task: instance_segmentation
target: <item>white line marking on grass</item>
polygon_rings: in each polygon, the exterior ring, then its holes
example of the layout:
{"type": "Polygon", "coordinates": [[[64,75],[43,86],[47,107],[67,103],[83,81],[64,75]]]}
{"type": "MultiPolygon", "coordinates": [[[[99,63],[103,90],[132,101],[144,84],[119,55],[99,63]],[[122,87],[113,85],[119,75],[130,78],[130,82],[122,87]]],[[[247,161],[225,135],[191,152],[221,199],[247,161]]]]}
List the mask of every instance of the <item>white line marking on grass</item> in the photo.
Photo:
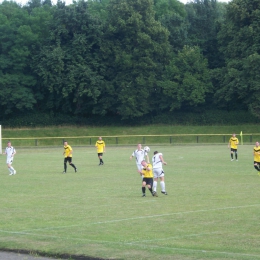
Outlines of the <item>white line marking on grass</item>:
{"type": "Polygon", "coordinates": [[[127,218],[111,220],[94,222],[85,224],[86,225],[71,225],[67,226],[51,227],[41,228],[26,230],[20,232],[29,232],[37,230],[52,230],[64,228],[68,228],[80,226],[96,225],[101,224],[106,224],[120,222],[125,221],[129,221],[134,220],[151,218],[160,217],[170,216],[177,215],[193,213],[197,213],[215,211],[228,210],[244,208],[260,206],[260,204],[252,204],[254,205],[249,205],[232,207],[228,207],[212,209],[205,209],[192,211],[188,211],[171,213],[156,215],[141,216],[137,217],[127,218]]]}
{"type": "MultiPolygon", "coordinates": [[[[243,253],[239,253],[220,251],[211,250],[199,249],[179,248],[175,247],[169,247],[154,245],[145,245],[132,243],[126,242],[128,243],[122,242],[109,241],[101,240],[96,240],[80,238],[64,237],[47,235],[43,235],[30,233],[22,232],[8,231],[0,230],[0,232],[5,233],[21,235],[25,235],[42,237],[66,240],[64,239],[73,240],[93,242],[101,244],[115,244],[128,246],[145,248],[145,249],[149,248],[152,249],[156,248],[161,249],[165,249],[175,251],[179,251],[194,252],[208,254],[206,253],[214,254],[212,253],[217,254],[237,256],[255,257],[260,258],[260,255],[247,254],[243,253]]],[[[197,235],[195,234],[191,234],[190,236],[197,235]]]]}
{"type": "Polygon", "coordinates": [[[218,231],[213,232],[202,233],[194,234],[183,235],[168,237],[156,239],[146,240],[137,241],[126,243],[127,244],[133,244],[133,245],[137,243],[139,244],[142,243],[147,243],[160,241],[164,240],[177,239],[187,237],[194,237],[207,235],[218,234],[222,234],[218,231]]]}

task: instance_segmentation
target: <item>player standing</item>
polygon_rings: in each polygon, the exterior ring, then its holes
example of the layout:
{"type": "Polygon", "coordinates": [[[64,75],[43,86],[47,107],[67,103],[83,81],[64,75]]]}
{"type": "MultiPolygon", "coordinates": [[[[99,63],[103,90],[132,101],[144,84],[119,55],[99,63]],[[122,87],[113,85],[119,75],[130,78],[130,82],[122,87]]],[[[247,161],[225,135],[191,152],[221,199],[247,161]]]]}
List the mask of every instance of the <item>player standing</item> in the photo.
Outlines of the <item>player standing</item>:
{"type": "Polygon", "coordinates": [[[143,159],[144,161],[146,156],[148,164],[149,162],[149,158],[147,152],[144,152],[146,151],[142,149],[142,145],[139,143],[137,146],[137,148],[132,154],[130,157],[130,159],[131,161],[134,156],[136,159],[136,165],[138,170],[141,171],[143,168],[142,163],[143,159]]]}
{"type": "Polygon", "coordinates": [[[142,168],[142,170],[138,170],[138,171],[143,178],[142,181],[142,193],[143,193],[142,197],[145,197],[146,195],[146,186],[147,186],[152,195],[158,197],[157,193],[156,192],[152,190],[153,186],[153,176],[152,165],[144,160],[141,162],[142,168]]]}
{"type": "Polygon", "coordinates": [[[163,158],[163,154],[158,152],[159,151],[155,151],[154,154],[153,158],[152,156],[153,170],[154,180],[153,185],[153,189],[156,193],[158,178],[160,178],[161,193],[167,195],[167,193],[165,189],[164,172],[162,165],[166,165],[167,164],[164,160],[163,158]]]}
{"type": "Polygon", "coordinates": [[[231,161],[233,161],[234,160],[233,155],[234,152],[235,154],[236,161],[238,161],[237,147],[239,143],[238,137],[237,139],[235,132],[234,134],[233,132],[232,136],[229,141],[228,148],[230,148],[231,152],[231,161]]]}
{"type": "Polygon", "coordinates": [[[64,159],[64,169],[63,173],[66,173],[67,169],[67,162],[69,162],[69,165],[73,167],[75,171],[76,172],[77,172],[77,168],[76,167],[72,162],[72,153],[73,151],[70,145],[69,146],[67,141],[64,141],[64,150],[63,154],[65,158],[64,159]]]}
{"type": "Polygon", "coordinates": [[[95,147],[96,145],[98,157],[100,161],[99,166],[104,164],[102,157],[104,152],[105,154],[105,143],[102,139],[102,137],[98,137],[100,138],[96,141],[95,147]]]}
{"type": "Polygon", "coordinates": [[[258,172],[259,176],[260,174],[260,151],[259,142],[256,142],[255,145],[254,149],[253,147],[254,163],[254,167],[258,172]]]}
{"type": "Polygon", "coordinates": [[[4,153],[2,153],[7,155],[6,165],[7,164],[8,169],[10,173],[9,175],[14,175],[16,174],[16,170],[12,167],[12,163],[14,158],[14,156],[16,153],[16,151],[14,147],[12,146],[10,141],[8,141],[7,146],[4,153]]]}

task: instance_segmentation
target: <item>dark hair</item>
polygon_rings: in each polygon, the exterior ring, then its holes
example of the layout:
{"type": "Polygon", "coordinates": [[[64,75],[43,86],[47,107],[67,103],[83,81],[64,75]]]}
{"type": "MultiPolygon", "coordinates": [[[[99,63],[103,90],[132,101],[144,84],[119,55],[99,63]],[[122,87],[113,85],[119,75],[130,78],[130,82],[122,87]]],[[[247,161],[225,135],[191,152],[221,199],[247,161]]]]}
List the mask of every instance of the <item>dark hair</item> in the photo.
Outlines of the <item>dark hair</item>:
{"type": "Polygon", "coordinates": [[[158,153],[158,151],[156,151],[155,150],[154,155],[158,153]]]}

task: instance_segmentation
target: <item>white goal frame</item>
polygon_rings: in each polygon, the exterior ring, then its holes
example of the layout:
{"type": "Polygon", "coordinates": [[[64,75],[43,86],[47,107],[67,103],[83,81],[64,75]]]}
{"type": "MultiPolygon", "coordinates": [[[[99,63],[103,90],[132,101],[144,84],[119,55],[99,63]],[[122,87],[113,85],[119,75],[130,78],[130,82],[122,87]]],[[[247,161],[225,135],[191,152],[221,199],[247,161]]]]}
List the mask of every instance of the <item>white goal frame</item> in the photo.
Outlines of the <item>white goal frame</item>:
{"type": "Polygon", "coordinates": [[[2,129],[0,124],[0,154],[2,154],[2,129]]]}

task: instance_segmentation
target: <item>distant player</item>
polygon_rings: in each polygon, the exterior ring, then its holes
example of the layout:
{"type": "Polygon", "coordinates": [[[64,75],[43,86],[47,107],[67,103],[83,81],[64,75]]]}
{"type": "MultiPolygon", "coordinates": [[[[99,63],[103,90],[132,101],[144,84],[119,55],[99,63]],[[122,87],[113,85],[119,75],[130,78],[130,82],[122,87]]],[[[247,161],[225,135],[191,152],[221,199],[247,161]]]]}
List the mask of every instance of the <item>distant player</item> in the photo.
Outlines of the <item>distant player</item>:
{"type": "Polygon", "coordinates": [[[100,161],[99,166],[104,164],[102,157],[104,152],[105,154],[105,150],[106,148],[105,143],[102,139],[102,137],[98,137],[100,138],[97,140],[95,145],[97,149],[97,153],[99,160],[100,161]]]}
{"type": "Polygon", "coordinates": [[[153,176],[152,165],[144,160],[141,162],[142,168],[142,170],[138,170],[138,171],[142,177],[143,175],[142,184],[142,193],[143,193],[142,197],[145,197],[146,195],[146,186],[147,186],[152,195],[158,197],[157,193],[156,192],[152,190],[153,186],[153,176]]]}
{"type": "Polygon", "coordinates": [[[69,146],[67,141],[64,141],[64,150],[63,154],[65,158],[64,159],[64,169],[63,173],[66,173],[67,169],[67,162],[69,162],[69,165],[73,167],[75,171],[76,172],[77,172],[77,168],[76,167],[72,162],[72,153],[73,151],[70,145],[69,146]]]}
{"type": "Polygon", "coordinates": [[[155,151],[154,154],[153,158],[152,156],[153,170],[154,180],[153,185],[153,189],[156,193],[158,178],[160,179],[161,193],[167,195],[167,193],[165,189],[164,172],[162,165],[166,165],[167,164],[164,160],[163,158],[163,154],[158,152],[159,151],[155,151]]]}
{"type": "Polygon", "coordinates": [[[13,159],[14,161],[14,156],[16,153],[16,151],[14,147],[12,146],[10,141],[8,141],[7,144],[7,146],[4,153],[2,153],[7,155],[6,165],[7,164],[8,169],[10,173],[9,175],[14,175],[16,174],[16,170],[12,167],[13,159]]]}
{"type": "Polygon", "coordinates": [[[256,142],[255,145],[254,149],[253,147],[254,163],[254,167],[258,172],[259,176],[260,174],[260,151],[259,142],[256,142]]]}
{"type": "Polygon", "coordinates": [[[232,136],[229,141],[228,148],[230,148],[231,152],[231,161],[235,160],[234,159],[233,155],[235,152],[235,157],[237,162],[238,160],[237,147],[239,143],[238,137],[237,139],[235,132],[234,134],[233,132],[232,136]]]}
{"type": "Polygon", "coordinates": [[[130,157],[130,159],[131,161],[134,156],[136,159],[136,165],[138,170],[141,171],[143,167],[142,165],[142,161],[145,160],[145,156],[147,160],[147,162],[149,162],[149,158],[147,152],[144,151],[144,149],[142,149],[142,145],[139,143],[137,146],[137,148],[132,154],[130,157]]]}

